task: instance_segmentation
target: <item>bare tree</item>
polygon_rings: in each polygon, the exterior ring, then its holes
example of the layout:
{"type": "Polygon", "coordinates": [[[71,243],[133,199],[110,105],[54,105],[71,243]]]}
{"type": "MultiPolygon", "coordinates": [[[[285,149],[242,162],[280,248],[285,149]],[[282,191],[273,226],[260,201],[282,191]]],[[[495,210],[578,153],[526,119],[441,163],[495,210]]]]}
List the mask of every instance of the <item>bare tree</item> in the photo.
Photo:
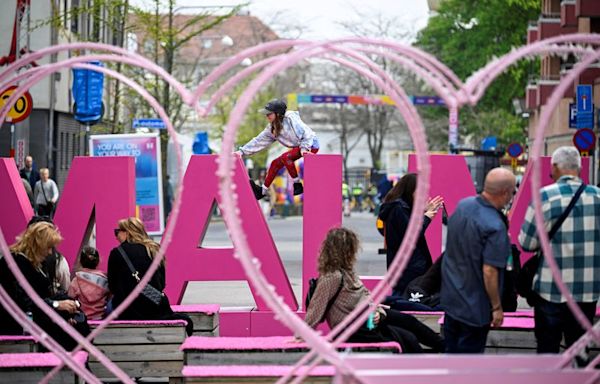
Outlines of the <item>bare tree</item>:
{"type": "MultiPolygon", "coordinates": [[[[406,125],[394,108],[388,105],[381,105],[371,104],[356,107],[360,112],[357,116],[364,131],[374,168],[380,169],[382,165],[382,155],[384,147],[384,143],[393,131],[402,131],[407,135],[406,125]]],[[[415,34],[410,28],[410,23],[400,23],[396,18],[392,18],[382,13],[369,13],[355,9],[355,20],[343,21],[339,23],[344,29],[355,36],[366,37],[376,37],[409,43],[415,38],[415,34]]],[[[381,55],[370,55],[370,58],[392,77],[396,82],[402,86],[407,94],[414,94],[421,85],[414,75],[396,63],[381,55]]],[[[368,79],[352,75],[344,78],[343,82],[346,86],[348,93],[352,92],[367,95],[381,94],[381,89],[368,79]]]]}

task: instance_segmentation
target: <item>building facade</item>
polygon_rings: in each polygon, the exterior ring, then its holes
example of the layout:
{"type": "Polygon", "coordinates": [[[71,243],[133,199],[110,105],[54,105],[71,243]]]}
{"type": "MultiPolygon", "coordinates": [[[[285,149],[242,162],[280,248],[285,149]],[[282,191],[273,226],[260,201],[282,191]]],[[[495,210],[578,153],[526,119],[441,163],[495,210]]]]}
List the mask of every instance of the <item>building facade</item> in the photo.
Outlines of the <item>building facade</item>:
{"type": "MultiPolygon", "coordinates": [[[[594,0],[542,0],[540,17],[536,22],[532,22],[528,29],[527,43],[530,43],[566,34],[581,33],[600,33],[600,1],[594,0]]],[[[526,91],[526,106],[530,115],[528,141],[532,144],[540,115],[546,103],[561,80],[577,61],[572,55],[565,57],[549,55],[541,56],[539,72],[531,79],[526,91]]],[[[570,104],[575,103],[577,85],[587,84],[593,86],[593,100],[596,107],[600,106],[600,64],[594,64],[586,69],[564,95],[558,107],[554,112],[550,125],[546,128],[544,136],[544,155],[550,155],[558,146],[571,145],[575,129],[569,128],[570,104]]],[[[598,154],[594,153],[594,169],[598,169],[597,162],[598,154]]],[[[597,111],[594,131],[598,132],[597,111]]]]}
{"type": "MultiPolygon", "coordinates": [[[[45,78],[30,89],[33,102],[33,110],[28,118],[22,122],[15,124],[15,161],[20,169],[23,165],[25,156],[29,155],[33,156],[35,165],[39,168],[46,167],[50,169],[50,175],[62,188],[74,156],[85,155],[85,128],[73,118],[72,110],[73,100],[71,89],[72,81],[72,70],[63,69],[45,78]]],[[[93,20],[104,17],[102,8],[97,15],[80,13],[74,18],[70,18],[71,11],[80,5],[80,0],[50,1],[31,1],[25,8],[19,9],[26,2],[19,0],[8,0],[0,2],[0,33],[7,38],[0,41],[0,56],[7,57],[12,53],[11,46],[14,39],[20,48],[15,59],[29,51],[34,51],[75,40],[75,36],[86,38],[91,37],[105,43],[114,43],[114,37],[109,29],[93,20]],[[60,15],[62,23],[67,28],[61,28],[49,20],[60,15]],[[23,17],[19,18],[19,11],[23,11],[23,17]],[[17,27],[13,33],[16,21],[17,27]]],[[[4,123],[0,131],[0,156],[7,157],[11,146],[10,124],[4,123]]],[[[56,55],[42,58],[36,64],[41,65],[68,59],[73,54],[69,52],[62,52],[56,55]]]]}

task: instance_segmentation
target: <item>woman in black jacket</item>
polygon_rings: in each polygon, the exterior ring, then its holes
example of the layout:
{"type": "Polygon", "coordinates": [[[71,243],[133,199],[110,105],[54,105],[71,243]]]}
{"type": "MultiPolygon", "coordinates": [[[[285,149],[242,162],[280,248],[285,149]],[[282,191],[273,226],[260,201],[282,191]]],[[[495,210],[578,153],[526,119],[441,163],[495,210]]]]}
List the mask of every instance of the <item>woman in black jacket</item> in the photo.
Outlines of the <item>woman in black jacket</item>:
{"type": "MultiPolygon", "coordinates": [[[[52,294],[52,282],[47,271],[44,267],[44,262],[58,244],[62,241],[62,237],[53,224],[46,222],[38,222],[29,226],[17,239],[16,243],[10,247],[11,253],[21,272],[37,294],[51,307],[70,323],[84,336],[90,332],[85,316],[80,312],[78,302],[63,294],[58,295],[52,294]]],[[[0,283],[9,295],[23,311],[30,313],[35,323],[67,350],[72,349],[78,344],[46,315],[33,301],[27,294],[9,268],[4,256],[0,260],[0,283]]],[[[0,305],[0,334],[9,335],[23,335],[23,327],[0,305]]]]}
{"type": "MultiPolygon", "coordinates": [[[[391,265],[406,233],[412,211],[417,182],[417,174],[409,173],[402,177],[384,198],[379,217],[384,223],[384,229],[387,252],[387,268],[391,265]]],[[[432,260],[425,237],[425,232],[431,221],[443,204],[443,197],[437,196],[428,200],[424,214],[423,226],[411,257],[393,290],[393,296],[401,296],[410,281],[426,272],[432,264],[432,260]]]]}
{"type": "MultiPolygon", "coordinates": [[[[115,235],[121,244],[110,252],[107,273],[109,288],[113,296],[112,303],[112,308],[118,307],[134,289],[138,282],[134,277],[119,249],[121,248],[137,273],[140,279],[145,275],[160,247],[159,244],[150,239],[141,220],[131,217],[119,221],[118,226],[115,230],[115,235]]],[[[158,320],[181,319],[187,322],[186,331],[189,336],[193,331],[193,321],[186,315],[173,312],[166,295],[164,295],[158,305],[141,294],[118,317],[122,320],[158,320]]],[[[165,265],[164,258],[148,283],[162,293],[165,287],[165,265]]]]}

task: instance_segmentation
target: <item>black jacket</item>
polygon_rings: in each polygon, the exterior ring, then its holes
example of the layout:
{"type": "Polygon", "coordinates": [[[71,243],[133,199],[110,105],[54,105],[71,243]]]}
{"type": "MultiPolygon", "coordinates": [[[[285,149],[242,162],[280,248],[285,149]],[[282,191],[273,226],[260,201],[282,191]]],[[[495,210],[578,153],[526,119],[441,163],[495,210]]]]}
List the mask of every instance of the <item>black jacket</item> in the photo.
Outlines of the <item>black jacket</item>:
{"type": "MultiPolygon", "coordinates": [[[[399,248],[406,233],[411,213],[411,208],[406,202],[401,199],[396,200],[382,205],[379,217],[384,223],[387,254],[387,267],[389,268],[399,248]]],[[[415,278],[424,274],[432,264],[432,260],[424,234],[432,219],[425,216],[423,222],[422,229],[411,257],[399,280],[394,288],[394,293],[402,294],[409,282],[415,278]]]]}
{"type": "MultiPolygon", "coordinates": [[[[137,284],[137,282],[117,248],[114,248],[109,255],[107,276],[110,290],[113,295],[112,304],[112,308],[117,308],[125,299],[137,284]]],[[[141,294],[140,294],[120,316],[119,318],[125,320],[142,320],[163,319],[173,313],[166,298],[157,306],[141,294]]],[[[129,258],[133,266],[139,273],[140,280],[144,275],[151,265],[152,261],[144,245],[135,243],[123,242],[121,246],[129,258]]],[[[164,265],[160,265],[148,283],[158,290],[163,291],[165,287],[165,270],[164,265]]]]}
{"type": "MultiPolygon", "coordinates": [[[[61,345],[68,350],[73,349],[78,344],[72,338],[63,331],[59,325],[55,323],[33,303],[32,299],[27,295],[10,270],[4,258],[0,258],[0,282],[9,295],[24,312],[31,312],[34,320],[43,330],[61,345]]],[[[69,298],[64,295],[60,297],[51,295],[51,282],[46,271],[40,269],[36,269],[24,255],[20,254],[13,254],[18,267],[34,290],[46,303],[50,307],[53,300],[63,300],[69,298]]],[[[0,334],[7,334],[18,335],[23,333],[22,326],[14,320],[2,306],[0,306],[0,334]]],[[[90,331],[86,321],[75,324],[75,328],[85,337],[90,331]]],[[[71,317],[67,312],[58,312],[63,318],[67,319],[71,317]]]]}

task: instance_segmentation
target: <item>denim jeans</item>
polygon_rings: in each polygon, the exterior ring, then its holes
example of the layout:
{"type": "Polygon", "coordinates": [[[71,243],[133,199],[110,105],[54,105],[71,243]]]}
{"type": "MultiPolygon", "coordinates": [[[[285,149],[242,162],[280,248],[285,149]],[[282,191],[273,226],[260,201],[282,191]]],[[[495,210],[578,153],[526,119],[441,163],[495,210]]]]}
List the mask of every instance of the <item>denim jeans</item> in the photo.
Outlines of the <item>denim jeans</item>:
{"type": "MultiPolygon", "coordinates": [[[[584,334],[584,330],[573,316],[566,303],[558,303],[550,302],[540,298],[534,309],[535,325],[535,334],[537,342],[537,353],[559,353],[560,349],[560,343],[564,334],[567,349],[584,334]]],[[[579,302],[578,305],[592,325],[596,309],[596,302],[579,302]]]]}
{"type": "Polygon", "coordinates": [[[489,329],[489,325],[479,327],[471,326],[453,318],[447,314],[445,314],[444,325],[444,335],[447,353],[484,353],[486,344],[487,336],[489,329]]]}

